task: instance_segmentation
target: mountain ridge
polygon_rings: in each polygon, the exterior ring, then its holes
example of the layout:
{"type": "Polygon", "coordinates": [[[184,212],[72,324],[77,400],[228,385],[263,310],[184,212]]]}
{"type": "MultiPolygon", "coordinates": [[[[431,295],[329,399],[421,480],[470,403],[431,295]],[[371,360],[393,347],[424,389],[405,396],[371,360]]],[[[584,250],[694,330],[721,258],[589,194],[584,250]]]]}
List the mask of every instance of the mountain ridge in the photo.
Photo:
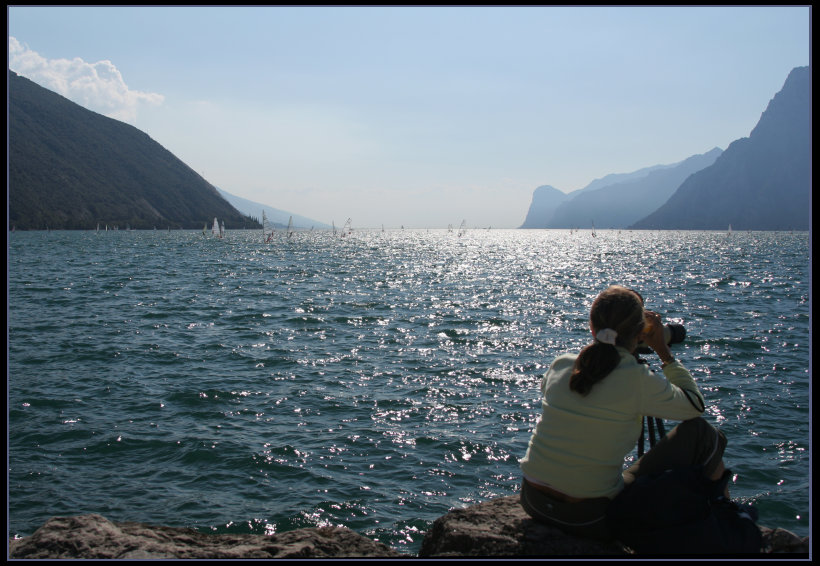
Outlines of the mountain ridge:
{"type": "Polygon", "coordinates": [[[630,173],[611,174],[593,181],[583,188],[566,194],[548,185],[538,187],[534,193],[532,203],[522,228],[567,229],[596,224],[601,228],[623,228],[649,214],[669,198],[682,181],[693,173],[711,164],[723,151],[717,147],[705,153],[692,156],[676,163],[646,167],[630,173]],[[549,187],[553,191],[547,191],[544,187],[549,187]]]}
{"type": "Polygon", "coordinates": [[[735,140],[713,165],[689,177],[663,206],[630,227],[637,229],[726,229],[728,225],[744,230],[807,230],[811,224],[811,77],[810,66],[794,68],[789,74],[781,90],[772,98],[748,137],[735,140]]]}
{"type": "Polygon", "coordinates": [[[699,156],[694,156],[671,166],[654,166],[626,174],[608,175],[579,190],[566,194],[546,184],[536,188],[522,228],[571,228],[593,224],[601,228],[653,229],[726,229],[729,224],[738,229],[765,230],[809,229],[811,198],[811,67],[797,67],[790,72],[781,90],[774,95],[749,137],[736,140],[718,155],[719,147],[701,155],[705,161],[691,161],[692,169],[681,179],[674,176],[686,170],[672,170],[699,156]],[[664,201],[652,200],[664,195],[664,201]]]}
{"type": "MultiPolygon", "coordinates": [[[[227,229],[258,228],[263,204],[258,206],[256,214],[242,212],[214,186],[147,134],[135,127],[89,110],[8,69],[8,169],[7,200],[9,229],[93,229],[98,225],[134,229],[171,228],[200,229],[205,222],[209,227],[215,216],[225,223],[227,229]]],[[[307,218],[293,215],[307,222],[307,218]]]]}
{"type": "Polygon", "coordinates": [[[293,220],[295,228],[304,229],[309,229],[313,228],[322,229],[326,229],[331,228],[331,226],[306,217],[278,209],[234,195],[216,186],[217,191],[230,203],[239,211],[261,222],[261,212],[265,213],[268,221],[278,228],[286,228],[291,217],[293,220]]]}

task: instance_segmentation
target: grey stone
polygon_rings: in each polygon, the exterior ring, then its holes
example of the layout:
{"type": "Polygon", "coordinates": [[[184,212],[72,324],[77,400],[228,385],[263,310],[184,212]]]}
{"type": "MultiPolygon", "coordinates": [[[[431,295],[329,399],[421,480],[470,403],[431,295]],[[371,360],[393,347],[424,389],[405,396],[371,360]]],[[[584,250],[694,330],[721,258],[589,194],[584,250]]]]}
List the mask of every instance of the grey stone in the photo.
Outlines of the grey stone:
{"type": "MultiPolygon", "coordinates": [[[[305,528],[269,535],[201,533],[187,528],[156,526],[133,522],[112,522],[100,515],[91,514],[82,516],[52,518],[30,536],[9,541],[9,559],[109,559],[156,560],[179,559],[361,558],[413,558],[343,527],[305,528]]],[[[422,542],[419,558],[450,557],[569,557],[577,556],[622,557],[632,554],[631,550],[617,543],[606,543],[570,536],[555,528],[533,521],[520,506],[518,495],[496,498],[461,509],[455,509],[434,521],[422,542]]],[[[809,537],[800,537],[784,529],[760,527],[764,542],[762,553],[809,554],[809,537]]]]}
{"type": "Polygon", "coordinates": [[[50,519],[29,537],[10,541],[10,557],[33,559],[57,558],[108,559],[229,559],[379,557],[402,556],[398,552],[381,543],[374,541],[343,527],[305,528],[272,535],[230,534],[206,534],[185,528],[153,526],[132,522],[114,523],[99,515],[91,514],[73,517],[57,517],[50,519]]]}
{"type": "MultiPolygon", "coordinates": [[[[542,557],[602,556],[621,557],[634,554],[632,550],[618,543],[606,543],[567,535],[559,529],[536,522],[530,518],[520,505],[518,494],[489,500],[466,508],[453,510],[435,521],[423,540],[419,557],[451,557],[462,556],[485,557],[542,557]]],[[[784,529],[777,528],[759,527],[763,536],[763,546],[761,553],[805,554],[809,553],[809,537],[800,537],[784,529]]]]}
{"type": "Polygon", "coordinates": [[[419,557],[443,557],[466,556],[482,557],[519,556],[624,556],[630,554],[630,550],[617,543],[606,543],[570,536],[558,529],[532,520],[521,507],[518,495],[492,499],[466,508],[454,510],[436,520],[422,542],[419,557]]]}

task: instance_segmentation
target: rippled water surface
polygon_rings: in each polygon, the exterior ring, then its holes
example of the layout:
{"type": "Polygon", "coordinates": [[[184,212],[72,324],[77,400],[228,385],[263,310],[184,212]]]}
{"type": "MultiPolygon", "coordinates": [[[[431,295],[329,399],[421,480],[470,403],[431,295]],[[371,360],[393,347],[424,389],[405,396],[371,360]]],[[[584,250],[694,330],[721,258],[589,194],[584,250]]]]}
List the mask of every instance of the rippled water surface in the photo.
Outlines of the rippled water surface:
{"type": "Polygon", "coordinates": [[[472,230],[460,237],[450,231],[358,231],[343,239],[319,230],[265,244],[259,232],[231,232],[223,241],[194,232],[18,232],[8,235],[9,536],[27,536],[51,516],[94,512],[113,520],[192,527],[205,532],[273,533],[306,526],[343,525],[407,553],[415,553],[432,521],[450,509],[517,492],[521,480],[518,466],[539,413],[539,379],[554,355],[586,344],[588,310],[594,295],[613,282],[640,289],[650,308],[687,327],[687,339],[673,350],[696,377],[709,403],[708,416],[730,438],[725,461],[735,474],[732,495],[759,508],[761,524],[809,535],[810,250],[808,233],[600,232],[472,230]]]}

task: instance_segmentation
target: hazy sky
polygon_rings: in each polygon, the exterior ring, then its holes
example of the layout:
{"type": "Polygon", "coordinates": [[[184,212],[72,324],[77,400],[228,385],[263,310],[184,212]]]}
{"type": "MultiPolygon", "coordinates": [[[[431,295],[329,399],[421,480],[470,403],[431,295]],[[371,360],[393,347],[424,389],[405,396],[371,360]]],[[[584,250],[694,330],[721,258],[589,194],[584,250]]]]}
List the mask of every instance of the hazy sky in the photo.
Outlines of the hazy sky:
{"type": "Polygon", "coordinates": [[[748,135],[793,68],[810,64],[811,8],[797,7],[8,7],[9,68],[92,110],[127,122],[144,131],[215,185],[235,195],[330,224],[352,218],[354,227],[445,227],[466,220],[471,227],[515,228],[523,222],[535,187],[547,184],[569,193],[608,173],[623,173],[658,164],[671,164],[748,135]]]}

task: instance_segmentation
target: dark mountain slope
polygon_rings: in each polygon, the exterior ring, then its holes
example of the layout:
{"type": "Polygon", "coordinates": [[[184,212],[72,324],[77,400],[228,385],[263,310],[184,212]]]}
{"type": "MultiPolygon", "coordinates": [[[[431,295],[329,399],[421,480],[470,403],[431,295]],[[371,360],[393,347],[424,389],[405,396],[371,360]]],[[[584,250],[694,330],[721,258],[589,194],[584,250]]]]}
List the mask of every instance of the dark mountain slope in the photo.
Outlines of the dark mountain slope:
{"type": "Polygon", "coordinates": [[[137,228],[200,228],[216,216],[225,222],[226,228],[257,227],[257,223],[237,211],[208,182],[146,134],[131,126],[90,111],[9,71],[9,141],[8,188],[9,226],[19,229],[92,229],[99,223],[137,228]]]}

